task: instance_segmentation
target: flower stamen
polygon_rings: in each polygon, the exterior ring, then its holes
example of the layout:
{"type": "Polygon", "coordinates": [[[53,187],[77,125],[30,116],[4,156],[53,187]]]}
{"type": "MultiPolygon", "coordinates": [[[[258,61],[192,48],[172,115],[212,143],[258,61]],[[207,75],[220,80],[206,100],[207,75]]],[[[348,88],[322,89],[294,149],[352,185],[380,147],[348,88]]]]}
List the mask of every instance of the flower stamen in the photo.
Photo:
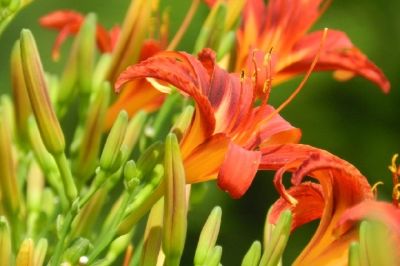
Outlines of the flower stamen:
{"type": "Polygon", "coordinates": [[[301,91],[305,84],[308,80],[318,61],[323,47],[325,43],[328,30],[329,29],[325,28],[322,36],[321,39],[320,45],[316,55],[305,76],[299,85],[296,89],[279,107],[265,119],[265,122],[267,122],[272,119],[272,118],[286,107],[298,94],[301,91]]]}

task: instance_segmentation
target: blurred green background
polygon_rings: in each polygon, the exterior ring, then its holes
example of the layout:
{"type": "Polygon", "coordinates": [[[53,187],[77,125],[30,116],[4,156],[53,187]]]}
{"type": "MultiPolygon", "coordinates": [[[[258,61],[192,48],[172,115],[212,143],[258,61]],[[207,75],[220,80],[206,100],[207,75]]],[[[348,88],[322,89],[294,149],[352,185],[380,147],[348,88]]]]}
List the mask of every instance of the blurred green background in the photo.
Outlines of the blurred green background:
{"type": "MultiPolygon", "coordinates": [[[[303,143],[310,144],[327,150],[352,163],[374,183],[380,180],[386,184],[379,188],[379,195],[383,198],[391,192],[390,174],[387,167],[393,154],[400,152],[400,94],[399,90],[400,50],[400,19],[397,14],[400,9],[400,0],[379,1],[369,0],[336,0],[313,28],[318,29],[325,27],[346,31],[356,45],[385,72],[392,85],[392,91],[386,96],[376,86],[360,78],[355,78],[342,84],[332,79],[330,73],[319,73],[313,74],[300,94],[282,113],[287,120],[303,130],[303,143]]],[[[273,173],[266,172],[258,174],[249,192],[239,200],[233,200],[211,183],[205,199],[192,207],[189,213],[189,231],[187,240],[188,244],[182,265],[190,265],[200,229],[212,207],[220,204],[223,209],[222,227],[218,243],[223,246],[224,253],[222,261],[223,265],[238,265],[253,240],[257,239],[262,240],[262,233],[265,216],[269,206],[278,198],[272,184],[273,173]]],[[[36,37],[46,70],[52,73],[60,73],[71,43],[70,38],[62,48],[62,56],[60,61],[56,63],[50,60],[50,53],[56,34],[52,31],[41,29],[38,24],[38,17],[57,9],[73,9],[86,13],[92,11],[98,14],[99,21],[108,28],[122,22],[129,0],[104,1],[85,1],[35,0],[32,4],[22,11],[9,26],[0,38],[0,93],[10,93],[9,57],[12,46],[22,28],[30,28],[36,37]]],[[[285,256],[284,265],[288,265],[297,255],[306,244],[317,224],[313,223],[295,232],[291,238],[285,256]]],[[[163,6],[170,5],[171,36],[180,24],[191,1],[163,1],[163,6]]],[[[206,6],[202,4],[192,25],[179,48],[183,50],[191,51],[199,28],[208,11],[206,6]]],[[[272,92],[271,104],[277,106],[299,85],[299,78],[282,85],[272,92]]]]}

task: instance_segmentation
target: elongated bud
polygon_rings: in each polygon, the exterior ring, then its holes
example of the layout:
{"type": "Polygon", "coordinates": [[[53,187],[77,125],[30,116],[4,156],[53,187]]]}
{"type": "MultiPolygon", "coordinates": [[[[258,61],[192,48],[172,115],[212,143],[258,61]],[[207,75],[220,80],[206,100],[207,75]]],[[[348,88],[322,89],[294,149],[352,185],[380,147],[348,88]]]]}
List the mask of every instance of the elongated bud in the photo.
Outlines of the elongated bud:
{"type": "Polygon", "coordinates": [[[19,137],[19,141],[23,143],[27,135],[27,121],[30,114],[32,113],[25,83],[25,80],[23,72],[21,59],[20,48],[20,43],[18,40],[13,47],[11,58],[11,70],[12,92],[14,105],[14,109],[16,124],[16,130],[19,137]]]}
{"type": "Polygon", "coordinates": [[[222,213],[220,206],[216,206],[211,212],[201,232],[196,250],[194,260],[194,265],[204,265],[205,262],[208,255],[214,248],[217,240],[220,228],[222,213]]]}
{"type": "Polygon", "coordinates": [[[370,220],[361,222],[359,232],[359,251],[360,265],[390,265],[392,266],[399,265],[398,246],[397,242],[393,240],[393,232],[389,231],[385,224],[374,220],[370,220]]]}
{"type": "Polygon", "coordinates": [[[182,97],[177,93],[173,93],[168,97],[157,114],[156,118],[152,126],[152,137],[157,140],[162,140],[166,134],[167,134],[173,119],[174,115],[179,109],[178,109],[180,106],[182,102],[182,97]]]}
{"type": "Polygon", "coordinates": [[[41,238],[38,242],[35,248],[34,261],[34,266],[42,266],[44,262],[46,256],[48,245],[47,239],[41,238]]]}
{"type": "Polygon", "coordinates": [[[225,21],[226,16],[227,12],[227,8],[226,4],[221,1],[219,1],[212,9],[202,27],[196,41],[194,49],[194,53],[199,53],[202,49],[207,47],[212,48],[215,50],[218,48],[221,36],[223,35],[224,29],[224,23],[220,23],[225,21]]]}
{"type": "Polygon", "coordinates": [[[15,138],[15,119],[13,103],[8,95],[2,95],[0,98],[0,108],[4,109],[3,110],[4,115],[2,119],[4,119],[4,123],[7,123],[7,126],[10,132],[10,135],[13,141],[15,138]]]}
{"type": "Polygon", "coordinates": [[[20,194],[18,189],[17,180],[16,170],[14,167],[12,152],[12,146],[10,131],[4,111],[2,107],[0,107],[0,173],[0,187],[2,198],[1,202],[4,207],[9,215],[14,215],[17,213],[20,206],[20,194]]]}
{"type": "Polygon", "coordinates": [[[128,192],[131,193],[135,190],[135,188],[139,185],[140,181],[138,178],[139,174],[139,172],[134,161],[132,160],[131,160],[127,162],[124,167],[124,180],[125,186],[128,192]]]}
{"type": "Polygon", "coordinates": [[[29,30],[24,29],[21,33],[20,42],[22,63],[26,86],[28,93],[32,109],[36,118],[42,138],[48,151],[53,154],[58,154],[63,153],[65,146],[64,136],[56,116],[51,102],[49,96],[42,65],[36,43],[32,34],[29,30]]]}
{"type": "Polygon", "coordinates": [[[79,239],[75,240],[71,247],[67,249],[64,253],[64,259],[70,263],[72,265],[77,265],[80,258],[88,253],[92,245],[91,244],[89,240],[84,238],[77,238],[79,239]]]}
{"type": "Polygon", "coordinates": [[[78,68],[78,83],[82,93],[89,93],[92,89],[92,77],[94,68],[94,64],[96,49],[96,21],[97,21],[95,13],[89,13],[85,18],[85,20],[81,28],[76,40],[77,44],[78,68]]]}
{"type": "Polygon", "coordinates": [[[151,174],[157,164],[160,164],[164,154],[164,145],[160,142],[156,142],[146,149],[139,158],[137,162],[137,169],[139,170],[140,174],[139,179],[142,180],[147,176],[151,174]]]}
{"type": "Polygon", "coordinates": [[[189,105],[190,106],[185,107],[185,108],[175,123],[171,131],[172,132],[176,135],[179,140],[182,138],[186,131],[189,127],[191,123],[193,117],[194,111],[194,107],[189,105]]]}
{"type": "Polygon", "coordinates": [[[361,266],[360,250],[360,246],[358,242],[354,242],[350,244],[349,251],[348,265],[351,266],[361,266]]]}
{"type": "Polygon", "coordinates": [[[138,140],[141,135],[143,127],[147,117],[146,113],[142,111],[139,111],[129,122],[124,140],[122,145],[126,147],[129,154],[131,154],[138,140]]]}
{"type": "Polygon", "coordinates": [[[34,247],[34,243],[32,239],[25,239],[22,243],[16,258],[16,266],[34,266],[35,252],[34,247]]]}
{"type": "Polygon", "coordinates": [[[187,226],[187,217],[185,186],[185,173],[180,151],[178,140],[174,134],[169,134],[166,139],[164,163],[165,175],[165,190],[164,217],[163,240],[163,250],[166,256],[166,265],[179,265],[185,242],[187,226]]]}
{"type": "Polygon", "coordinates": [[[118,76],[125,68],[134,63],[138,62],[139,57],[142,46],[149,28],[151,15],[152,5],[155,0],[149,0],[147,1],[132,1],[128,9],[122,26],[121,33],[115,48],[112,54],[112,61],[107,76],[107,80],[114,83],[118,76]]]}
{"type": "Polygon", "coordinates": [[[105,114],[109,103],[110,85],[105,82],[97,92],[89,108],[82,138],[80,142],[78,155],[73,165],[74,173],[76,176],[80,177],[81,181],[85,181],[94,171],[98,158],[103,126],[105,119],[105,114]]]}
{"type": "Polygon", "coordinates": [[[27,206],[29,211],[38,212],[40,211],[41,201],[43,191],[44,187],[44,179],[39,167],[36,163],[32,163],[30,171],[27,177],[27,206]]]}
{"type": "Polygon", "coordinates": [[[292,215],[290,211],[286,210],[287,211],[282,212],[275,227],[272,232],[270,240],[264,248],[264,252],[259,265],[265,265],[270,266],[277,265],[281,258],[287,243],[290,233],[292,219],[292,215]]]}
{"type": "Polygon", "coordinates": [[[254,241],[250,248],[244,257],[241,265],[244,266],[255,266],[259,265],[259,261],[261,256],[261,242],[259,241],[254,241]]]}
{"type": "Polygon", "coordinates": [[[121,111],[118,116],[107,138],[106,142],[104,146],[100,160],[100,165],[103,170],[113,172],[120,167],[121,150],[121,146],[123,142],[125,136],[128,123],[128,115],[125,111],[121,111]]]}
{"type": "Polygon", "coordinates": [[[216,266],[220,265],[220,261],[222,256],[222,247],[220,246],[215,246],[208,255],[206,261],[204,265],[211,266],[216,266]]]}
{"type": "Polygon", "coordinates": [[[0,216],[0,253],[1,263],[4,265],[11,265],[12,257],[12,253],[11,238],[9,225],[6,218],[4,216],[0,216]]]}
{"type": "Polygon", "coordinates": [[[144,237],[144,242],[141,257],[141,261],[140,265],[156,265],[160,252],[162,240],[163,209],[164,205],[163,199],[160,199],[152,208],[149,215],[146,226],[144,237]]]}
{"type": "Polygon", "coordinates": [[[73,99],[77,94],[79,92],[87,95],[93,88],[92,84],[95,54],[96,49],[95,48],[96,42],[95,38],[96,30],[96,16],[93,14],[88,14],[86,17],[74,42],[60,82],[60,87],[58,95],[57,93],[58,112],[60,116],[64,115],[73,99]]]}
{"type": "Polygon", "coordinates": [[[144,243],[141,259],[140,265],[144,266],[147,265],[157,265],[158,257],[159,256],[162,239],[162,228],[160,227],[152,227],[149,232],[147,237],[144,243]]]}
{"type": "MultiPolygon", "coordinates": [[[[111,244],[105,257],[105,259],[104,264],[100,264],[101,266],[114,265],[115,260],[119,257],[122,252],[130,245],[133,233],[133,229],[132,231],[128,233],[120,236],[113,240],[111,244]]],[[[129,264],[132,265],[137,265],[135,264],[129,264]]]]}
{"type": "Polygon", "coordinates": [[[104,202],[106,201],[108,191],[104,188],[100,188],[90,199],[86,205],[82,209],[79,213],[77,217],[73,222],[71,235],[75,237],[78,236],[89,237],[92,232],[93,227],[101,212],[104,206],[104,202]]]}

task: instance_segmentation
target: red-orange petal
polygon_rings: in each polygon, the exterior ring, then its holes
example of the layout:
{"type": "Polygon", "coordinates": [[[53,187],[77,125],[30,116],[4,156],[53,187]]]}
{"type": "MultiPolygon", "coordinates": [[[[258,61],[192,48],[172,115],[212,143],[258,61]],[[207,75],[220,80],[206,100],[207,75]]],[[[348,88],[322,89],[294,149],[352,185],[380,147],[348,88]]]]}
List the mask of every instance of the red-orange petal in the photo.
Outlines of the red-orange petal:
{"type": "Polygon", "coordinates": [[[282,198],[275,202],[271,209],[270,218],[270,223],[275,224],[279,217],[280,213],[287,209],[291,210],[293,215],[292,230],[294,230],[302,225],[312,221],[321,217],[325,204],[325,202],[320,185],[312,182],[305,182],[297,186],[292,187],[286,191],[292,197],[297,200],[297,205],[290,204],[286,199],[282,198]]]}
{"type": "MultiPolygon", "coordinates": [[[[378,85],[384,92],[388,92],[390,88],[390,83],[380,69],[374,64],[359,50],[353,45],[347,35],[341,31],[329,30],[323,49],[320,55],[319,60],[315,68],[316,71],[338,71],[336,70],[346,71],[363,77],[378,85]]],[[[282,61],[284,65],[277,70],[279,74],[287,77],[306,72],[317,53],[321,41],[322,31],[318,31],[305,36],[296,44],[288,57],[288,61],[282,61]]]]}
{"type": "Polygon", "coordinates": [[[261,157],[260,151],[255,151],[247,150],[231,142],[230,144],[223,163],[220,169],[218,176],[218,184],[221,189],[229,193],[232,198],[240,198],[247,191],[251,184],[256,174],[261,157]]]}

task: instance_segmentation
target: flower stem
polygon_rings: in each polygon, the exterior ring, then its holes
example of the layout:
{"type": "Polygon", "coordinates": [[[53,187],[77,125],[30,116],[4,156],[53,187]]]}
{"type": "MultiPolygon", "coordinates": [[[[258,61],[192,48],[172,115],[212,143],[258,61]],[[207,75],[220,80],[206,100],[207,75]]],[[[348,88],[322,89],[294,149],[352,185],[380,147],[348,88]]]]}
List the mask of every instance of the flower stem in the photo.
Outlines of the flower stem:
{"type": "Polygon", "coordinates": [[[77,189],[73,179],[70,167],[69,167],[67,159],[64,152],[62,152],[62,153],[54,155],[54,157],[60,172],[66,194],[71,204],[76,198],[78,193],[77,194],[77,189]]]}

